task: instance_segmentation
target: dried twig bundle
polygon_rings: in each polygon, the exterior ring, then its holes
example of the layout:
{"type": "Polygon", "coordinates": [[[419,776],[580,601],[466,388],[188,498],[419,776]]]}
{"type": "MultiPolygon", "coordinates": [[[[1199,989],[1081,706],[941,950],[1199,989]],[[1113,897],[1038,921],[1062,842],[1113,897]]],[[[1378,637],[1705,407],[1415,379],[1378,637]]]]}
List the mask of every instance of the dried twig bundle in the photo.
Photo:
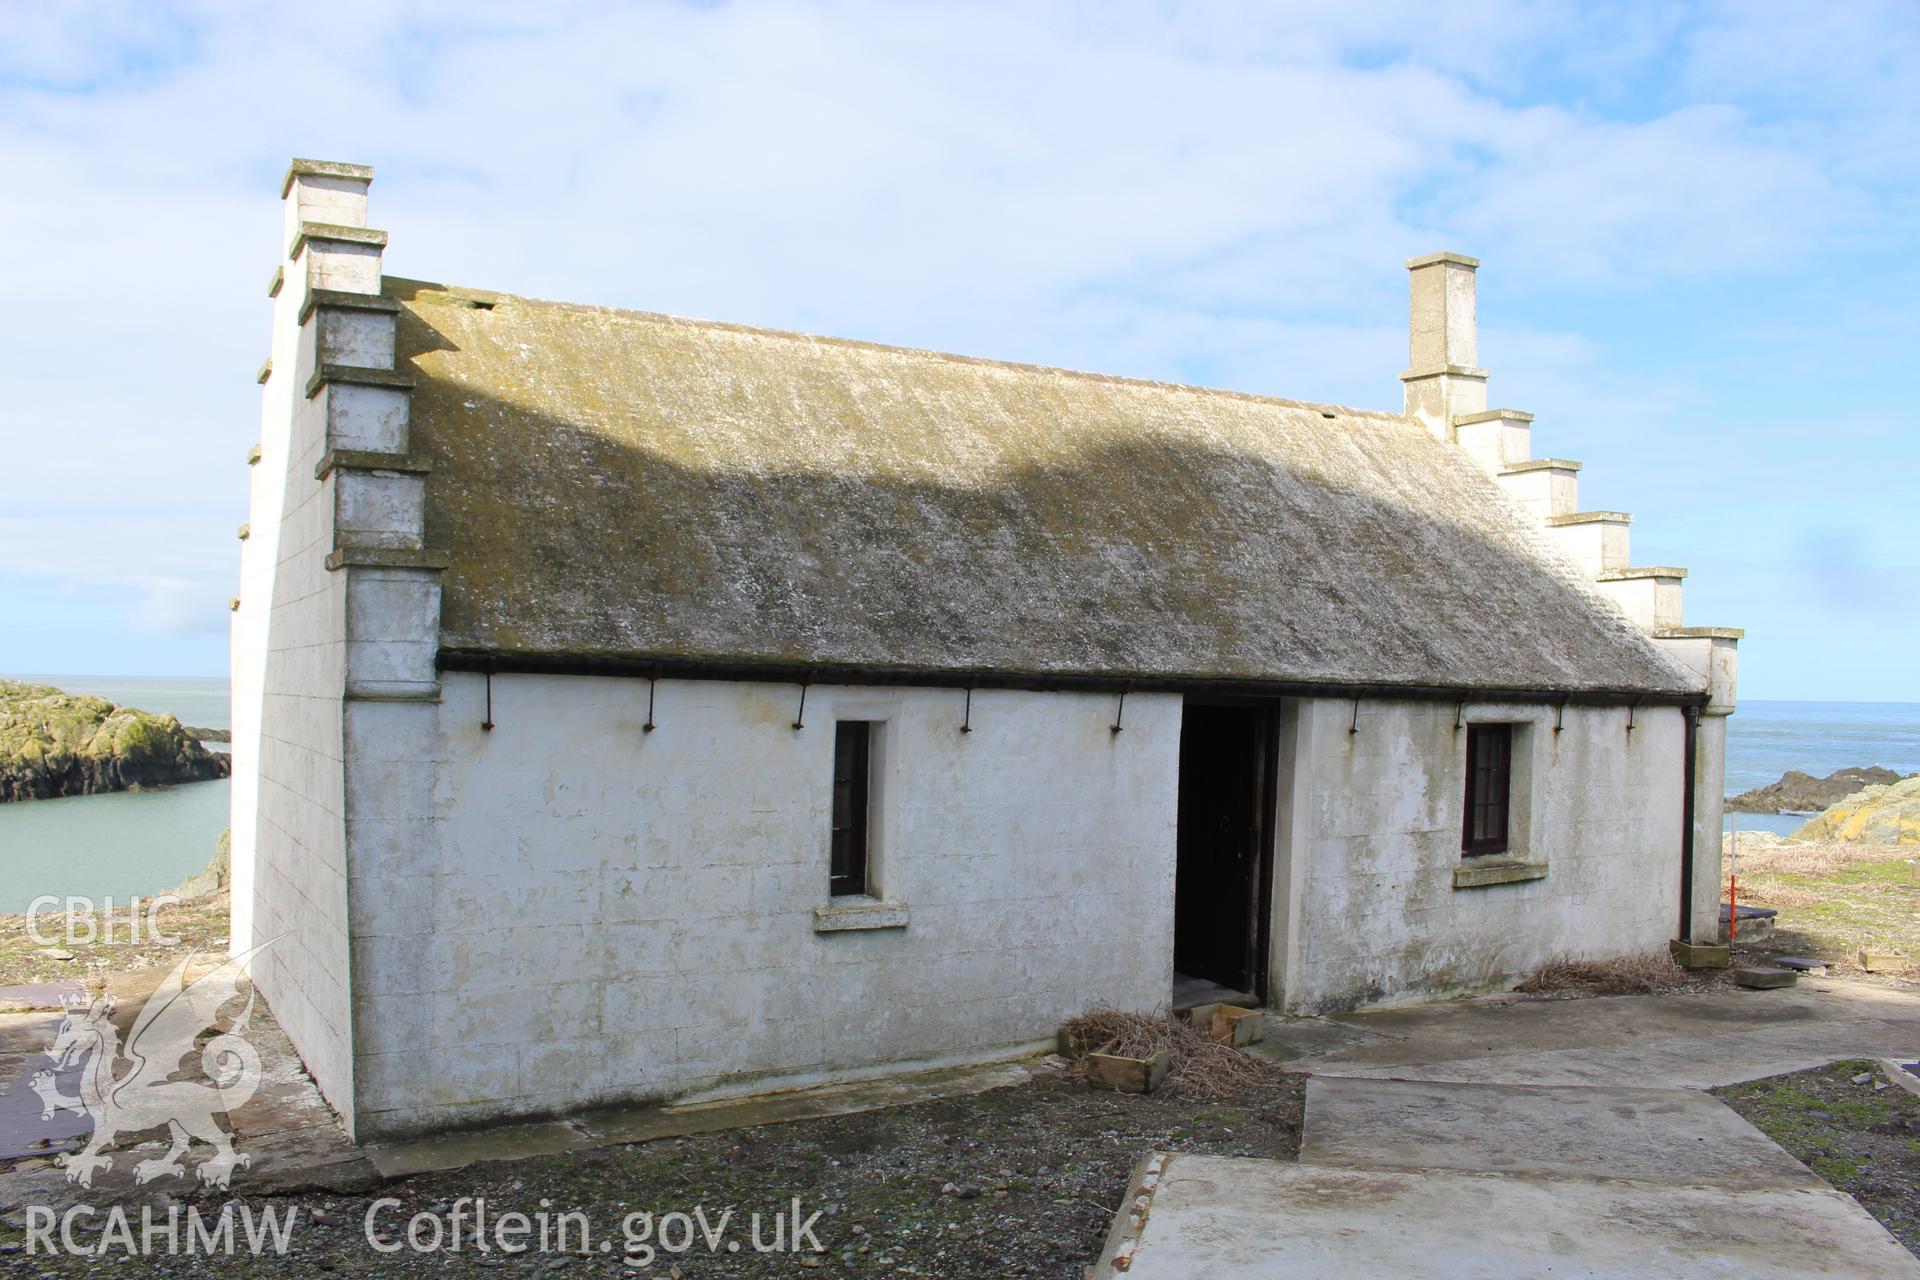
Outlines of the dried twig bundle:
{"type": "MultiPolygon", "coordinates": [[[[1197,1100],[1219,1100],[1278,1085],[1287,1073],[1277,1062],[1219,1042],[1183,1020],[1166,1015],[1134,1013],[1098,1006],[1063,1023],[1062,1031],[1092,1050],[1135,1058],[1148,1058],[1164,1048],[1170,1052],[1168,1071],[1159,1091],[1197,1100]]],[[[1071,1077],[1085,1078],[1086,1059],[1077,1058],[1067,1068],[1071,1077]]]]}

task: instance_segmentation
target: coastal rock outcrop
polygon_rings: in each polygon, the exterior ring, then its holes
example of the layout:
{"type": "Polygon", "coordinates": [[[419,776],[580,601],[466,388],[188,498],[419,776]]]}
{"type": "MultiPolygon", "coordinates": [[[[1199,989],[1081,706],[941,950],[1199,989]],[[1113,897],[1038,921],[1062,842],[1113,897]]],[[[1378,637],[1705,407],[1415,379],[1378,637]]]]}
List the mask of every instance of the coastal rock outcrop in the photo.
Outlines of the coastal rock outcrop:
{"type": "Polygon", "coordinates": [[[1817,813],[1867,787],[1889,785],[1899,782],[1903,775],[1879,766],[1843,768],[1823,778],[1816,778],[1802,771],[1790,770],[1778,781],[1746,792],[1726,800],[1725,809],[1732,812],[1757,813],[1817,813]]]}
{"type": "Polygon", "coordinates": [[[1870,786],[1830,807],[1798,829],[1788,838],[1792,841],[1848,842],[1920,845],[1920,773],[1889,785],[1870,786]]]}
{"type": "Polygon", "coordinates": [[[229,776],[230,758],[207,750],[173,716],[152,714],[95,697],[71,694],[53,687],[0,680],[0,802],[86,794],[207,780],[229,776]]]}

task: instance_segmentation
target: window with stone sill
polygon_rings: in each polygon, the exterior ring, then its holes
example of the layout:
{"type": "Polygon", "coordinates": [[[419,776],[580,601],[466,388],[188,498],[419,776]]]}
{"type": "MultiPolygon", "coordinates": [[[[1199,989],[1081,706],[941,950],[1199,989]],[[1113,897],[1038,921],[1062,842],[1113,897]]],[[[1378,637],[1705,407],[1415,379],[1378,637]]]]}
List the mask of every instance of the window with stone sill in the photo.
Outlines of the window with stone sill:
{"type": "Polygon", "coordinates": [[[834,757],[829,878],[830,895],[835,899],[869,896],[870,799],[872,760],[872,723],[868,721],[840,721],[836,723],[834,757]]]}
{"type": "Polygon", "coordinates": [[[1465,785],[1462,852],[1467,858],[1509,854],[1510,846],[1514,727],[1509,724],[1474,724],[1467,726],[1465,785]]]}

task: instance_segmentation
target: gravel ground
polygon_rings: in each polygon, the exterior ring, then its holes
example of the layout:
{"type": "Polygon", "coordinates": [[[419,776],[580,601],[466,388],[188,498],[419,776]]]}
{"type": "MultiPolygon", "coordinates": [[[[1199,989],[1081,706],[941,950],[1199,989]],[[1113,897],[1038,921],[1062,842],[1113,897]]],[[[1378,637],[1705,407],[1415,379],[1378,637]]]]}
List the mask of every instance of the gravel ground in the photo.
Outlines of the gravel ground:
{"type": "Polygon", "coordinates": [[[127,916],[125,903],[118,906],[112,919],[113,939],[102,940],[105,917],[78,919],[72,931],[61,913],[41,915],[30,931],[26,915],[0,915],[0,988],[14,984],[76,981],[97,991],[110,974],[152,968],[167,968],[191,951],[225,954],[228,946],[229,896],[224,893],[165,906],[149,917],[143,914],[138,935],[127,916]],[[161,941],[148,931],[150,925],[168,941],[161,941]]]}
{"type": "Polygon", "coordinates": [[[1855,1198],[1911,1251],[1920,1257],[1920,1097],[1883,1083],[1885,1078],[1875,1062],[1851,1059],[1823,1068],[1720,1088],[1714,1094],[1833,1186],[1855,1198]]]}
{"type": "MultiPolygon", "coordinates": [[[[46,1275],[281,1276],[364,1274],[427,1276],[546,1274],[726,1277],[914,1275],[953,1280],[1037,1277],[1077,1280],[1096,1257],[1133,1166],[1149,1148],[1294,1159],[1300,1138],[1305,1076],[1290,1076],[1219,1103],[1101,1093],[1053,1073],[1025,1085],[862,1114],[703,1135],[417,1177],[354,1196],[300,1196],[251,1202],[255,1209],[299,1210],[292,1243],[286,1257],[153,1257],[116,1261],[117,1247],[103,1259],[30,1257],[20,1250],[0,1259],[0,1269],[46,1275]],[[500,1213],[581,1210],[594,1232],[584,1251],[510,1254],[464,1247],[417,1254],[404,1245],[410,1215],[427,1210],[444,1222],[462,1197],[485,1197],[492,1241],[500,1213]],[[652,1259],[623,1257],[623,1219],[650,1210],[677,1244],[683,1228],[663,1220],[671,1212],[693,1215],[698,1205],[714,1227],[726,1206],[736,1211],[715,1253],[692,1225],[693,1248],[671,1254],[651,1232],[652,1259]],[[794,1196],[822,1251],[755,1253],[750,1215],[758,1211],[761,1243],[771,1243],[775,1216],[785,1212],[790,1235],[794,1196]],[[380,1196],[401,1202],[380,1208],[374,1224],[402,1251],[383,1255],[369,1242],[364,1223],[380,1196]]],[[[23,1240],[19,1231],[0,1227],[0,1250],[23,1240]]],[[[217,1212],[224,1196],[198,1200],[203,1214],[217,1212]]]]}

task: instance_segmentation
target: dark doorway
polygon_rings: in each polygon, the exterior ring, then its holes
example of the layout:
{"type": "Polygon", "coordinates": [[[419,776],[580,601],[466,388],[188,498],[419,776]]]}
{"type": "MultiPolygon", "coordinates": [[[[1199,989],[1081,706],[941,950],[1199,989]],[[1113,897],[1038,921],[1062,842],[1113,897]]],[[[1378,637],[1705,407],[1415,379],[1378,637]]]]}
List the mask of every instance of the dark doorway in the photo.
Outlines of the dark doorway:
{"type": "Polygon", "coordinates": [[[1174,947],[1177,990],[1192,998],[1176,998],[1176,1006],[1241,995],[1265,1002],[1274,813],[1276,713],[1270,705],[1222,705],[1189,701],[1185,706],[1180,750],[1174,947]]]}

